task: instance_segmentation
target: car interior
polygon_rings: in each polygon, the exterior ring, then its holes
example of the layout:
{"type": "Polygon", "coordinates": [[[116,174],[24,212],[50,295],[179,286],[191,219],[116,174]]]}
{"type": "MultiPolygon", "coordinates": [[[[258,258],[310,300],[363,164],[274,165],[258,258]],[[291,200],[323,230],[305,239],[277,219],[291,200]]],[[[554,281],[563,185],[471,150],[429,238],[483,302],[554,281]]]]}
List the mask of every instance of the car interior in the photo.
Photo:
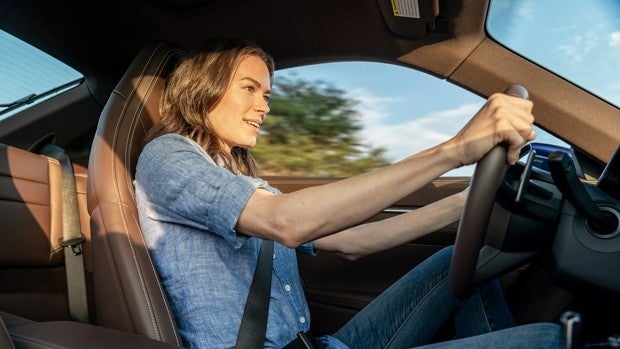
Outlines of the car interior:
{"type": "MultiPolygon", "coordinates": [[[[312,331],[317,334],[333,333],[388,286],[435,251],[457,242],[455,255],[461,270],[452,270],[456,290],[464,291],[495,276],[500,280],[517,323],[549,322],[560,323],[568,310],[581,314],[580,343],[607,343],[620,329],[618,294],[620,290],[620,108],[503,46],[488,34],[485,26],[490,0],[417,0],[419,18],[398,17],[390,0],[301,1],[191,0],[65,1],[50,2],[3,0],[0,4],[0,28],[58,58],[85,74],[80,85],[0,121],[0,304],[0,348],[175,348],[183,344],[140,230],[133,185],[136,162],[146,133],[159,118],[159,101],[166,78],[186,50],[209,38],[231,36],[254,40],[274,56],[278,69],[318,63],[354,60],[389,63],[421,71],[486,97],[515,85],[524,86],[535,107],[536,125],[572,144],[570,155],[556,151],[541,158],[542,149],[523,148],[524,160],[506,170],[503,162],[479,165],[473,177],[441,177],[372,218],[377,220],[415,209],[470,187],[470,196],[461,221],[404,245],[351,262],[329,253],[298,256],[301,276],[312,315],[312,331]],[[44,150],[50,143],[60,148],[69,159],[73,189],[68,191],[62,159],[44,150]],[[84,285],[72,286],[68,260],[79,255],[84,285]],[[72,292],[84,286],[86,316],[75,316],[72,292]],[[73,244],[65,236],[69,219],[75,218],[83,239],[73,244]],[[67,195],[75,198],[76,210],[71,214],[66,202],[67,195]],[[542,160],[548,168],[531,164],[542,160]]],[[[340,178],[268,176],[267,180],[284,193],[335,181],[340,178]]],[[[447,323],[435,340],[449,339],[453,331],[447,323]]]]}

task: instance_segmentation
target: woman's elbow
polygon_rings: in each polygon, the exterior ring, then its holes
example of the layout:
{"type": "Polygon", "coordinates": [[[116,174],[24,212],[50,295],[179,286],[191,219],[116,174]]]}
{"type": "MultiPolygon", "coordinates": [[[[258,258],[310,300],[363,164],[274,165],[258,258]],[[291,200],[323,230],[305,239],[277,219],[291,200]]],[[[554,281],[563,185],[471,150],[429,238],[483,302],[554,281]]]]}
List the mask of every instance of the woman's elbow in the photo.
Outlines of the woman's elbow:
{"type": "Polygon", "coordinates": [[[355,261],[363,257],[363,255],[357,254],[346,253],[340,252],[336,252],[337,255],[349,261],[355,261]]]}
{"type": "Polygon", "coordinates": [[[293,222],[285,219],[277,219],[271,224],[269,230],[270,230],[269,234],[273,240],[278,242],[290,248],[296,248],[310,240],[312,240],[308,233],[293,222]]]}
{"type": "Polygon", "coordinates": [[[279,237],[275,239],[277,241],[287,247],[290,248],[294,249],[307,242],[306,240],[302,239],[299,237],[292,234],[286,232],[282,232],[279,237]]]}

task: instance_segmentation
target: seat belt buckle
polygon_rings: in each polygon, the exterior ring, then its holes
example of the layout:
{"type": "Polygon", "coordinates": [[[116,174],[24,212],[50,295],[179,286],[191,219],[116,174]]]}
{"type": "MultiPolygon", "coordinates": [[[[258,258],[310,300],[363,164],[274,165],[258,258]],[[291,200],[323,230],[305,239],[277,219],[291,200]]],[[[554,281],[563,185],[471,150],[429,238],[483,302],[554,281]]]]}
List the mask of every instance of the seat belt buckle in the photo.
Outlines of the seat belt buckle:
{"type": "Polygon", "coordinates": [[[579,313],[572,311],[565,311],[561,316],[560,321],[562,328],[564,344],[564,349],[573,349],[582,348],[581,337],[581,333],[582,325],[581,316],[579,313]]]}
{"type": "Polygon", "coordinates": [[[307,332],[298,332],[296,338],[287,344],[283,349],[323,349],[324,347],[320,341],[309,331],[307,332]]]}
{"type": "Polygon", "coordinates": [[[62,238],[58,238],[59,244],[63,247],[71,247],[74,256],[78,256],[83,254],[83,252],[82,245],[85,240],[85,238],[84,234],[80,233],[80,236],[78,237],[67,240],[65,240],[62,238]]]}

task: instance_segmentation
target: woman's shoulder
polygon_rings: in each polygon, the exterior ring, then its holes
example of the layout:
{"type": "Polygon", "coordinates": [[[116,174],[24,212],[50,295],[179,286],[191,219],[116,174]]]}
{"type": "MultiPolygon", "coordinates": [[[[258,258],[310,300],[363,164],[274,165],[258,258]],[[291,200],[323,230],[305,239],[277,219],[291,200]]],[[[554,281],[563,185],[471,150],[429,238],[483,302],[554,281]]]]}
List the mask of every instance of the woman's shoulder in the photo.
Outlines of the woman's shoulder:
{"type": "Polygon", "coordinates": [[[137,160],[135,175],[135,179],[145,183],[157,183],[170,180],[178,182],[190,179],[195,182],[196,177],[201,177],[208,173],[217,172],[222,171],[207,153],[194,141],[186,137],[176,134],[164,134],[153,139],[145,145],[137,160]]]}
{"type": "Polygon", "coordinates": [[[172,154],[180,152],[189,152],[196,153],[203,157],[207,158],[208,162],[214,162],[211,158],[201,146],[196,142],[188,137],[173,133],[169,133],[157,137],[153,139],[145,145],[142,151],[142,156],[146,155],[147,156],[154,155],[161,156],[167,154],[172,154]]]}
{"type": "Polygon", "coordinates": [[[165,163],[176,164],[191,163],[193,167],[203,164],[208,166],[215,165],[213,159],[193,140],[184,136],[172,133],[168,133],[157,137],[148,142],[144,147],[138,158],[138,167],[149,166],[146,164],[153,164],[156,166],[160,166],[165,163]]]}
{"type": "Polygon", "coordinates": [[[196,142],[189,138],[178,134],[172,133],[168,133],[157,137],[148,142],[145,146],[143,151],[148,151],[164,149],[169,149],[186,148],[188,147],[201,149],[196,142]]]}

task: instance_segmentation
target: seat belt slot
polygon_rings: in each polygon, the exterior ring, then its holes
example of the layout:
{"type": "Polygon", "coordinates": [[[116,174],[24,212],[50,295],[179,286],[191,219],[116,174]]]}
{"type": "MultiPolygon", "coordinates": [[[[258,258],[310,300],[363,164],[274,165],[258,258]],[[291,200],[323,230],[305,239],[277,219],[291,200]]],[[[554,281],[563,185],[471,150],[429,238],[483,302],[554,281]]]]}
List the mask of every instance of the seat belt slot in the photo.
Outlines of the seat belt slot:
{"type": "Polygon", "coordinates": [[[83,254],[83,250],[82,247],[84,240],[85,242],[85,237],[83,233],[80,233],[80,237],[74,238],[73,238],[66,240],[64,238],[60,238],[58,239],[59,243],[62,247],[70,247],[72,250],[74,256],[78,256],[83,254]]]}

